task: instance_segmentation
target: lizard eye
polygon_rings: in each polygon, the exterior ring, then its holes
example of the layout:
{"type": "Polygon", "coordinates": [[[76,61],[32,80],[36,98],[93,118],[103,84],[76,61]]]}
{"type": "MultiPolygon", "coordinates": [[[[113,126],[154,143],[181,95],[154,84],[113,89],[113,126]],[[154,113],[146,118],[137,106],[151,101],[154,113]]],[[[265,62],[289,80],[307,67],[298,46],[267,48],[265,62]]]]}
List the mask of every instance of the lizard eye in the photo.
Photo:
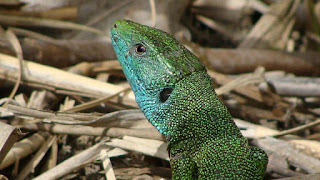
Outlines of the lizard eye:
{"type": "Polygon", "coordinates": [[[140,44],[136,44],[135,50],[137,54],[141,55],[146,52],[146,47],[143,45],[139,43],[140,44]]]}
{"type": "Polygon", "coordinates": [[[173,88],[164,88],[160,93],[160,102],[163,103],[169,98],[173,90],[173,88]]]}

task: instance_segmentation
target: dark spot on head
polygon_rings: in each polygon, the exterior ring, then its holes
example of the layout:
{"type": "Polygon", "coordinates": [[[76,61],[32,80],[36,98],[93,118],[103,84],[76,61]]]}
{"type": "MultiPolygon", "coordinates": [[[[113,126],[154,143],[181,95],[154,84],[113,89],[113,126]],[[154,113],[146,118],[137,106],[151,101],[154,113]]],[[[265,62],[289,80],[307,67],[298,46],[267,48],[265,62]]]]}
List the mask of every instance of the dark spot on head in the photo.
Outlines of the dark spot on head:
{"type": "Polygon", "coordinates": [[[169,98],[173,90],[173,88],[164,88],[160,93],[160,102],[163,103],[169,98]]]}
{"type": "Polygon", "coordinates": [[[114,24],[114,28],[117,28],[117,24],[114,24]]]}

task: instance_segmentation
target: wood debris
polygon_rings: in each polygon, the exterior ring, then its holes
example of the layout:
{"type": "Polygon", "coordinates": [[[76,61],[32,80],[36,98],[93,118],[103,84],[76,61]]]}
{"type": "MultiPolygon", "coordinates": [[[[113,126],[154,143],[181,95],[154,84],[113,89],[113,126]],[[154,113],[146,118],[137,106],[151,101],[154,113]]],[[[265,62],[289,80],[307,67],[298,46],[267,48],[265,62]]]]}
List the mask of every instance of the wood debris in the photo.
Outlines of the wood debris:
{"type": "Polygon", "coordinates": [[[283,0],[279,1],[257,0],[203,0],[187,1],[179,0],[157,1],[133,0],[119,1],[112,0],[92,1],[0,1],[0,179],[171,179],[171,173],[164,136],[157,131],[146,119],[136,104],[135,99],[116,59],[109,36],[109,30],[116,19],[128,19],[164,30],[174,36],[196,54],[206,67],[218,94],[230,111],[242,133],[250,143],[263,149],[269,154],[269,162],[266,179],[320,179],[320,174],[320,35],[320,1],[283,0]]]}

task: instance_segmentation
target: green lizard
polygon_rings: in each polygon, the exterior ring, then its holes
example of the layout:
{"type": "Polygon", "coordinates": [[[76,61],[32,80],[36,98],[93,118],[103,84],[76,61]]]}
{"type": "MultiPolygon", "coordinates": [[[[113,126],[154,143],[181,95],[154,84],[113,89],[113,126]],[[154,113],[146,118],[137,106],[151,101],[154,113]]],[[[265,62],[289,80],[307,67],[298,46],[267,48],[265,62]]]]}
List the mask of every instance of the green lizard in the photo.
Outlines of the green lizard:
{"type": "Polygon", "coordinates": [[[111,37],[116,54],[134,93],[138,104],[148,120],[165,136],[168,142],[168,150],[173,179],[263,179],[268,159],[265,152],[255,147],[249,146],[234,122],[227,109],[217,96],[204,66],[195,55],[189,51],[170,35],[160,30],[125,20],[120,20],[115,22],[111,32],[111,37]]]}

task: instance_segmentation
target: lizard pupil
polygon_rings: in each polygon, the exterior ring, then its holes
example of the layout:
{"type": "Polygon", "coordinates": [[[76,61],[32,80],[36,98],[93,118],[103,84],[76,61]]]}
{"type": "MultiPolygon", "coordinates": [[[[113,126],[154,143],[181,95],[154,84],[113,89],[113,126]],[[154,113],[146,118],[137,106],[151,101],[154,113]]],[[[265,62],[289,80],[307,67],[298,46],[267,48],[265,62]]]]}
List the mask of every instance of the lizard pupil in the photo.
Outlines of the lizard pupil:
{"type": "Polygon", "coordinates": [[[169,98],[173,90],[173,88],[164,88],[160,93],[160,102],[163,103],[169,98]]]}
{"type": "Polygon", "coordinates": [[[146,47],[144,45],[140,44],[136,44],[136,51],[138,54],[142,54],[146,51],[146,47]]]}

